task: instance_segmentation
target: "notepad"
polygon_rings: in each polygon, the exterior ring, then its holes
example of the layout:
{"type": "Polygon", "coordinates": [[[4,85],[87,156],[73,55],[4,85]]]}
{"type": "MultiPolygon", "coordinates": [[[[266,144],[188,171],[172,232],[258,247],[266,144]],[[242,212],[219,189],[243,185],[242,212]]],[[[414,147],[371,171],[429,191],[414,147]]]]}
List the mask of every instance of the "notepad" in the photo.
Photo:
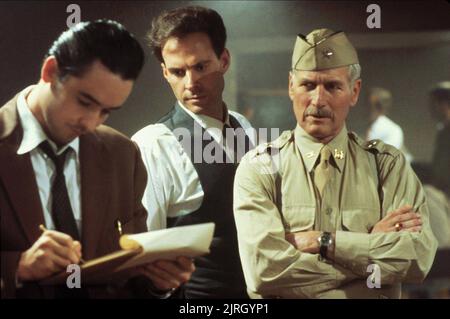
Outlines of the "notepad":
{"type": "MultiPolygon", "coordinates": [[[[86,284],[101,283],[106,282],[114,278],[118,274],[124,274],[129,269],[139,266],[151,263],[157,260],[174,260],[179,256],[183,256],[193,258],[209,253],[209,248],[211,244],[214,232],[215,223],[205,223],[196,225],[182,226],[136,234],[130,234],[122,235],[119,242],[121,250],[106,255],[89,261],[80,266],[81,272],[81,284],[86,284]]],[[[41,284],[58,284],[65,283],[66,278],[71,273],[63,272],[41,281],[41,284]]]]}

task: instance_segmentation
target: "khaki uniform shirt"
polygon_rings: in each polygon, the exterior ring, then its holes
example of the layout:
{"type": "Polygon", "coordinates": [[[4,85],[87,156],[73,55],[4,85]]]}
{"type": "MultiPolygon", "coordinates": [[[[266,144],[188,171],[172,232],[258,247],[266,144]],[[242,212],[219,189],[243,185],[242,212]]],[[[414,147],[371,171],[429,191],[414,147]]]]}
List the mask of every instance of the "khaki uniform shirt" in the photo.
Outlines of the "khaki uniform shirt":
{"type": "Polygon", "coordinates": [[[419,282],[424,279],[432,265],[437,246],[429,224],[429,214],[421,184],[402,154],[397,149],[380,141],[364,142],[344,128],[328,145],[334,155],[331,178],[325,187],[321,201],[313,181],[314,168],[323,145],[307,134],[301,127],[297,126],[296,130],[284,132],[275,142],[261,145],[244,157],[236,173],[234,193],[234,211],[238,234],[240,256],[249,293],[254,297],[311,298],[400,298],[402,282],[419,282]],[[318,254],[302,253],[284,239],[286,232],[316,230],[336,232],[335,261],[320,260],[318,254]],[[406,231],[370,234],[372,227],[388,213],[406,204],[412,205],[421,215],[423,223],[423,231],[414,233],[406,231]],[[368,288],[374,281],[378,267],[381,288],[368,288]]]}

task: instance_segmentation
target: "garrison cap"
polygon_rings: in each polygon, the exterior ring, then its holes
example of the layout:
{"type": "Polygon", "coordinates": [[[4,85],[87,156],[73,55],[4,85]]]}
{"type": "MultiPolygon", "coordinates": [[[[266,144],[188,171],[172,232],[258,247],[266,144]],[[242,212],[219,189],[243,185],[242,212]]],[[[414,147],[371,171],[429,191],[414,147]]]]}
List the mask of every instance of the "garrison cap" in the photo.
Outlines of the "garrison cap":
{"type": "Polygon", "coordinates": [[[359,63],[357,52],[344,33],[341,31],[336,32],[329,29],[318,29],[313,31],[306,36],[299,34],[297,37],[292,58],[292,70],[317,71],[341,67],[359,63]]]}

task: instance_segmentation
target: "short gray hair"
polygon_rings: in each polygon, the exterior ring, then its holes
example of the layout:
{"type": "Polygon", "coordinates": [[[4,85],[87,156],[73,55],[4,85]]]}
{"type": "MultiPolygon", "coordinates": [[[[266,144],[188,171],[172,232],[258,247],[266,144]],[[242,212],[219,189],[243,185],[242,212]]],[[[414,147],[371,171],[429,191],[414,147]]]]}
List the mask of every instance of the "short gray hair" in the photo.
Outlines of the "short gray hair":
{"type": "MultiPolygon", "coordinates": [[[[354,83],[355,85],[356,80],[360,79],[361,75],[361,68],[360,64],[352,64],[348,66],[348,76],[350,84],[350,86],[353,90],[354,83]]],[[[297,70],[294,69],[290,71],[292,75],[295,75],[297,70]]]]}
{"type": "Polygon", "coordinates": [[[348,66],[348,75],[350,83],[350,86],[352,89],[356,81],[357,80],[361,78],[361,68],[360,64],[352,64],[348,66]]]}

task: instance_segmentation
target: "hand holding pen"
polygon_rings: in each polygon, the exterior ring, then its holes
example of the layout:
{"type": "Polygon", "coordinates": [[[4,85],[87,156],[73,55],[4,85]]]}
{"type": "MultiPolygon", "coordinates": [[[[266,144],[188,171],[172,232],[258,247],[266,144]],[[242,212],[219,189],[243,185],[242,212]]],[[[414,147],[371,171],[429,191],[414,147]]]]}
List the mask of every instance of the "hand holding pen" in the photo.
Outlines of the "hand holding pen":
{"type": "Polygon", "coordinates": [[[69,235],[53,230],[47,230],[43,225],[39,226],[42,233],[40,237],[36,240],[30,248],[21,254],[17,270],[17,277],[19,281],[30,281],[41,280],[66,269],[69,264],[78,264],[82,262],[81,255],[81,243],[72,239],[69,235]]]}
{"type": "MultiPolygon", "coordinates": [[[[84,264],[85,262],[83,258],[81,258],[82,253],[81,252],[81,244],[79,241],[75,240],[74,239],[72,247],[76,253],[79,258],[79,263],[77,264],[84,264]]],[[[39,227],[42,233],[48,231],[45,227],[45,226],[41,224],[39,227]]]]}

